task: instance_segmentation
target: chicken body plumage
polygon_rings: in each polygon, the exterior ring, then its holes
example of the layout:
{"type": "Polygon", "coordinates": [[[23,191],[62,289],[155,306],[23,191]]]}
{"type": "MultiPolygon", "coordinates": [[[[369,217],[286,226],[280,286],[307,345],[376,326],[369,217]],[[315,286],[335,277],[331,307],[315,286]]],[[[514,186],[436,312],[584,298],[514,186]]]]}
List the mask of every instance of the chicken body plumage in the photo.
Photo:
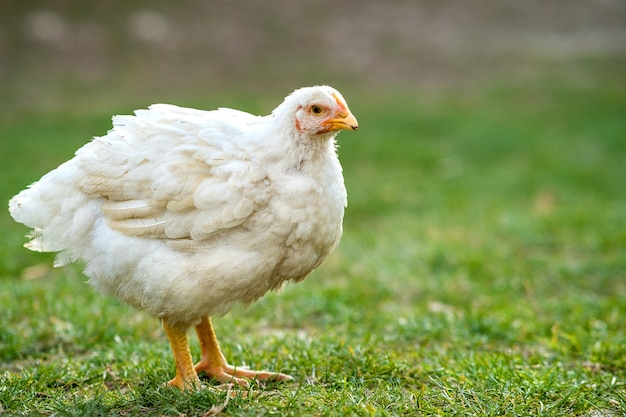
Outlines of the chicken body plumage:
{"type": "Polygon", "coordinates": [[[75,157],[50,173],[11,200],[10,211],[15,219],[34,228],[33,240],[27,246],[33,250],[59,252],[57,266],[77,260],[86,262],[85,272],[93,286],[157,317],[168,317],[173,324],[192,325],[205,315],[224,314],[235,301],[249,303],[288,280],[300,281],[322,262],[339,241],[346,197],[341,170],[332,138],[302,138],[287,111],[280,108],[271,115],[260,117],[229,109],[203,111],[167,105],[153,105],[147,110],[137,111],[135,116],[116,116],[110,133],[92,141],[77,151],[75,157]]]}
{"type": "Polygon", "coordinates": [[[356,129],[356,122],[340,94],[330,87],[320,86],[297,90],[269,115],[261,117],[230,109],[205,111],[160,104],[135,112],[135,116],[116,116],[107,135],[95,138],[76,152],[75,157],[44,176],[9,202],[10,213],[16,220],[33,228],[32,239],[26,246],[32,250],[58,252],[56,266],[82,260],[92,286],[158,318],[163,318],[170,326],[185,330],[208,316],[224,314],[236,302],[248,304],[288,281],[300,281],[319,265],[339,242],[347,199],[334,139],[339,129],[356,129]],[[324,117],[317,114],[319,106],[329,113],[324,117]]]}

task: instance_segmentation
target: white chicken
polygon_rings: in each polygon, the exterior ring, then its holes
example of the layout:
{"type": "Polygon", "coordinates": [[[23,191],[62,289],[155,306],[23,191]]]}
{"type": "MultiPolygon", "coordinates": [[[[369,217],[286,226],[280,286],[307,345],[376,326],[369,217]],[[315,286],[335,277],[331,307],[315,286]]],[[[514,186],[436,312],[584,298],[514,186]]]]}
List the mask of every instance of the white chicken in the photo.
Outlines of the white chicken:
{"type": "Polygon", "coordinates": [[[160,104],[136,111],[134,116],[114,116],[113,129],[80,148],[72,158],[11,199],[8,207],[13,219],[32,228],[27,249],[44,252],[57,252],[55,267],[82,260],[90,285],[162,320],[174,355],[176,375],[168,384],[183,389],[199,388],[198,372],[204,372],[217,381],[248,385],[246,378],[285,380],[292,379],[286,374],[237,368],[228,365],[220,349],[209,317],[226,313],[236,301],[246,305],[289,281],[300,282],[326,258],[339,242],[347,198],[334,138],[341,129],[357,130],[358,124],[340,93],[327,85],[298,89],[291,94],[268,116],[257,116],[231,109],[205,111],[160,104]],[[201,360],[193,367],[186,331],[194,325],[201,345],[201,360]]]}

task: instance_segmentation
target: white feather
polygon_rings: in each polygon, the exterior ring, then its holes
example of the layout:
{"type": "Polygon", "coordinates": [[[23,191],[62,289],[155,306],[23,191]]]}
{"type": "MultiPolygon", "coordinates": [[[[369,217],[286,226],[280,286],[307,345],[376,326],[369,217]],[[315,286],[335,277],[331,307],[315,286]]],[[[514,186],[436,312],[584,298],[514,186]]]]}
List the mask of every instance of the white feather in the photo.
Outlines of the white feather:
{"type": "Polygon", "coordinates": [[[331,87],[314,87],[295,91],[269,116],[261,117],[230,109],[205,111],[160,104],[135,112],[134,116],[113,117],[113,128],[107,135],[95,139],[77,151],[75,157],[44,176],[10,201],[9,208],[14,219],[33,228],[32,241],[26,246],[32,250],[58,252],[57,265],[79,260],[86,263],[85,272],[96,289],[116,296],[131,305],[182,326],[191,325],[203,316],[225,313],[234,302],[249,303],[288,280],[300,281],[322,262],[339,241],[346,194],[334,141],[335,133],[313,136],[296,128],[296,114],[315,100],[334,105],[341,96],[331,87]]]}

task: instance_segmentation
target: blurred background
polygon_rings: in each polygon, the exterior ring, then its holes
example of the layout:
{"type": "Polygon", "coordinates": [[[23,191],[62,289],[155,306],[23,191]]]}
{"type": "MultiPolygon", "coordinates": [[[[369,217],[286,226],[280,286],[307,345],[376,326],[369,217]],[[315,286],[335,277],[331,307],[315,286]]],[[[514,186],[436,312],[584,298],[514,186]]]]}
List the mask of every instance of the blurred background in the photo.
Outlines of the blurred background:
{"type": "MultiPolygon", "coordinates": [[[[413,247],[419,242],[436,243],[427,227],[445,231],[441,245],[449,247],[460,227],[471,241],[456,242],[462,247],[472,246],[480,232],[497,244],[496,230],[514,231],[533,245],[555,231],[532,230],[536,214],[565,218],[563,211],[578,207],[581,213],[569,213],[601,223],[581,228],[581,220],[563,221],[564,230],[577,235],[557,237],[556,247],[572,240],[610,241],[613,253],[597,247],[621,266],[621,234],[612,240],[597,230],[621,230],[623,208],[626,149],[626,2],[622,0],[477,0],[470,2],[438,0],[367,0],[286,2],[274,0],[155,1],[7,0],[0,2],[0,165],[2,169],[1,202],[68,158],[89,139],[110,129],[110,118],[159,101],[199,108],[234,107],[256,114],[267,114],[293,89],[310,84],[330,84],[341,90],[361,125],[359,133],[340,135],[340,153],[350,197],[346,222],[356,240],[376,221],[375,235],[387,235],[374,250],[404,246],[407,252],[387,262],[404,266],[408,258],[424,261],[413,268],[425,268],[431,256],[438,263],[437,245],[413,247]],[[399,223],[405,227],[397,237],[399,223]]],[[[7,231],[5,245],[0,245],[0,273],[12,277],[40,258],[22,249],[24,227],[13,222],[5,211],[0,216],[0,226],[7,231]]],[[[415,273],[407,271],[406,279],[415,280],[415,273]]]]}
{"type": "Polygon", "coordinates": [[[418,93],[450,87],[473,86],[500,78],[522,83],[548,71],[583,85],[598,74],[586,71],[591,60],[595,65],[620,66],[612,70],[624,72],[626,45],[626,2],[619,0],[477,0],[470,2],[431,0],[418,1],[324,0],[298,2],[241,0],[125,1],[88,2],[77,0],[38,1],[28,0],[6,0],[0,3],[0,90],[2,111],[44,109],[67,106],[93,107],[133,103],[139,105],[167,99],[180,101],[189,96],[204,98],[210,108],[217,104],[210,97],[221,92],[241,91],[257,95],[269,93],[273,104],[294,88],[315,83],[328,83],[340,88],[376,93],[393,89],[418,93]]]}

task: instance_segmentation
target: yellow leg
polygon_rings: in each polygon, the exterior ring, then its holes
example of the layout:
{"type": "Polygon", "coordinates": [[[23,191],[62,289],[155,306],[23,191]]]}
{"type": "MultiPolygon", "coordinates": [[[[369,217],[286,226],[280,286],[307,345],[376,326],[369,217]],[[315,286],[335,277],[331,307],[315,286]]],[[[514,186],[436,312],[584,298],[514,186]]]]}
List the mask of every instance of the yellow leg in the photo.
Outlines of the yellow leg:
{"type": "Polygon", "coordinates": [[[163,320],[163,325],[172,349],[176,367],[176,376],[167,383],[170,385],[184,390],[191,389],[195,389],[199,387],[200,381],[194,368],[189,346],[186,331],[168,325],[167,320],[163,320]]]}
{"type": "Polygon", "coordinates": [[[196,326],[196,330],[200,343],[202,356],[200,361],[195,367],[195,372],[204,372],[214,379],[222,383],[233,382],[245,387],[249,386],[248,382],[244,379],[239,377],[249,378],[263,380],[269,380],[284,381],[293,379],[290,375],[265,371],[256,371],[245,369],[235,368],[229,365],[221,351],[209,317],[203,317],[202,321],[196,326]]]}

